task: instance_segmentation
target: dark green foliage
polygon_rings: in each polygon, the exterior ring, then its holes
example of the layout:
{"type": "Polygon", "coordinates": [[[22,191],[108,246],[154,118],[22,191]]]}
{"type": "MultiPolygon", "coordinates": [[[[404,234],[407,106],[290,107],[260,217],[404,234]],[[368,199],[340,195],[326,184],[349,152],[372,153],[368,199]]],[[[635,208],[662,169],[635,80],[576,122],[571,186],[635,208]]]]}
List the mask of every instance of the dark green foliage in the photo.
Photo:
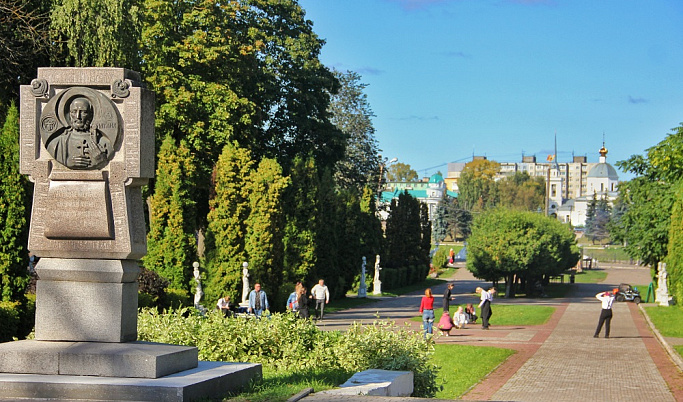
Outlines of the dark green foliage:
{"type": "Polygon", "coordinates": [[[0,301],[23,301],[23,293],[29,281],[28,266],[28,253],[27,246],[31,195],[27,178],[19,173],[19,131],[18,110],[13,103],[7,113],[6,120],[0,133],[0,220],[3,224],[0,228],[0,301]]]}
{"type": "Polygon", "coordinates": [[[471,236],[468,240],[467,267],[475,277],[489,281],[505,280],[507,285],[506,292],[507,298],[515,294],[514,285],[518,277],[527,286],[527,293],[532,289],[536,281],[541,281],[548,276],[557,274],[572,267],[578,262],[579,254],[573,233],[569,227],[554,219],[530,212],[521,212],[498,208],[480,215],[475,219],[471,236]]]}
{"type": "Polygon", "coordinates": [[[315,281],[314,274],[310,274],[314,269],[317,262],[316,234],[319,226],[318,195],[318,174],[314,158],[295,158],[290,176],[292,184],[285,191],[285,210],[286,220],[284,240],[284,283],[293,283],[307,279],[315,281]]]}
{"type": "Polygon", "coordinates": [[[12,341],[14,336],[15,338],[19,330],[20,322],[20,309],[19,311],[20,303],[18,302],[12,302],[0,301],[0,342],[5,342],[12,341]]]}
{"type": "Polygon", "coordinates": [[[147,268],[155,271],[169,280],[171,287],[188,292],[188,283],[192,274],[192,262],[196,260],[196,241],[194,233],[195,217],[195,204],[192,194],[192,188],[191,184],[195,176],[194,165],[188,149],[182,141],[178,146],[171,137],[166,137],[159,152],[158,166],[154,193],[150,201],[150,231],[148,235],[148,253],[143,259],[144,263],[147,268]]]}
{"type": "Polygon", "coordinates": [[[445,192],[443,198],[439,202],[437,206],[433,223],[433,239],[435,243],[440,243],[445,239],[448,232],[448,219],[447,221],[448,214],[447,207],[450,202],[448,195],[445,192]]]}
{"type": "Polygon", "coordinates": [[[390,212],[386,222],[386,263],[383,259],[383,266],[394,268],[415,265],[428,264],[429,248],[425,246],[431,239],[431,233],[425,224],[425,217],[420,202],[405,191],[391,202],[390,212]],[[423,235],[428,235],[427,239],[423,239],[423,235]]]}
{"type": "Polygon", "coordinates": [[[49,45],[48,34],[49,19],[48,15],[52,0],[0,0],[0,52],[1,56],[0,61],[0,122],[4,121],[7,110],[11,102],[19,100],[19,85],[27,85],[35,78],[37,67],[49,65],[48,54],[49,45]]]}

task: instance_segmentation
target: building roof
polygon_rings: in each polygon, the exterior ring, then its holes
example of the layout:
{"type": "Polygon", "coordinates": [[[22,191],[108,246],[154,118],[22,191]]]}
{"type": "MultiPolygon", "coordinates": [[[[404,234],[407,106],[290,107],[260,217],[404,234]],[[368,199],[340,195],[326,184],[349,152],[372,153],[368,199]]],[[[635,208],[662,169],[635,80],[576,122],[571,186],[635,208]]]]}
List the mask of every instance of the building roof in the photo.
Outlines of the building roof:
{"type": "Polygon", "coordinates": [[[444,181],[444,180],[441,174],[436,173],[431,176],[429,180],[429,183],[440,183],[444,181]]]}
{"type": "Polygon", "coordinates": [[[604,161],[603,163],[599,163],[592,167],[588,173],[586,177],[593,178],[607,178],[613,180],[618,180],[618,175],[614,167],[604,161]]]}

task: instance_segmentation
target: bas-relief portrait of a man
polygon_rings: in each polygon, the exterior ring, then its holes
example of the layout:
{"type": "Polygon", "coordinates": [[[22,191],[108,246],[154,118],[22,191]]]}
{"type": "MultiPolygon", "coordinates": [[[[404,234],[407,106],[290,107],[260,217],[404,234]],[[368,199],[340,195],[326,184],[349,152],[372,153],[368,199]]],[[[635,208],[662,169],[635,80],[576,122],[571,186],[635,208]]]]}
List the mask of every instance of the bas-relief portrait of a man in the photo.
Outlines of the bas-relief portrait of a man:
{"type": "Polygon", "coordinates": [[[46,144],[47,151],[59,162],[67,167],[74,169],[82,169],[95,168],[104,164],[108,159],[108,155],[112,152],[109,140],[91,126],[93,115],[92,105],[86,97],[80,97],[73,100],[69,107],[70,127],[64,130],[61,135],[55,137],[46,144]]]}
{"type": "Polygon", "coordinates": [[[119,127],[116,109],[109,99],[104,99],[94,91],[84,88],[74,88],[70,93],[62,96],[57,96],[49,102],[44,111],[46,112],[41,120],[41,134],[46,150],[56,161],[70,169],[100,169],[113,157],[115,142],[118,136],[119,127]],[[99,115],[99,119],[94,118],[99,115]]]}

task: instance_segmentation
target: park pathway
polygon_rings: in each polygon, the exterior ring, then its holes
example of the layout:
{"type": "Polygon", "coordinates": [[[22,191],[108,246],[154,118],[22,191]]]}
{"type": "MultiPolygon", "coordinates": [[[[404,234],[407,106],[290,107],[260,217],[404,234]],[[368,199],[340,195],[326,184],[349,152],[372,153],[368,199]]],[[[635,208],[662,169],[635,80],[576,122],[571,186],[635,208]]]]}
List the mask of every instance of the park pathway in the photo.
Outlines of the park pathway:
{"type": "MultiPolygon", "coordinates": [[[[644,284],[649,282],[649,268],[614,268],[604,267],[609,276],[600,284],[574,284],[572,296],[564,299],[495,299],[493,307],[492,330],[484,331],[476,325],[457,332],[456,336],[436,338],[435,342],[511,348],[517,352],[463,396],[462,400],[525,401],[625,401],[630,400],[663,401],[683,401],[683,374],[669,358],[650,330],[637,305],[630,303],[615,303],[610,339],[601,338],[592,338],[600,311],[600,303],[593,297],[596,293],[616,287],[619,283],[644,284]],[[556,311],[548,323],[538,326],[499,327],[495,325],[495,305],[509,303],[540,304],[556,306],[556,311]]],[[[343,329],[354,321],[372,322],[376,317],[410,323],[416,330],[420,330],[420,323],[408,320],[416,316],[422,291],[329,315],[318,326],[322,329],[343,329]]],[[[476,286],[487,287],[488,283],[477,280],[465,269],[459,269],[452,280],[455,285],[456,304],[479,301],[471,294],[476,286]]],[[[438,304],[447,282],[433,288],[438,304]]],[[[343,400],[380,401],[386,398],[351,397],[343,400]]],[[[313,394],[304,401],[320,400],[313,394]]]]}

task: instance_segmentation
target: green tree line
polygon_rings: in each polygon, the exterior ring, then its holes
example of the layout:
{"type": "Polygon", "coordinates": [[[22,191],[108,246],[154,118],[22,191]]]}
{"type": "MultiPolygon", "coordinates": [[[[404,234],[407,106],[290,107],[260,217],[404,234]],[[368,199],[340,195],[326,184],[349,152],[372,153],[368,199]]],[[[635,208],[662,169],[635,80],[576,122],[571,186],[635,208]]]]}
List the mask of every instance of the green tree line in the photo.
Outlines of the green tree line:
{"type": "MultiPolygon", "coordinates": [[[[261,282],[275,306],[287,296],[297,279],[310,284],[325,277],[335,298],[344,295],[360,271],[361,258],[381,254],[383,263],[400,265],[405,258],[427,264],[430,234],[426,222],[410,216],[410,252],[402,253],[396,263],[387,255],[391,234],[386,241],[375,209],[380,158],[369,106],[359,74],[329,69],[318,60],[324,41],[318,37],[297,0],[242,0],[227,2],[209,0],[34,0],[29,3],[16,0],[0,0],[0,9],[12,8],[0,32],[0,45],[6,45],[10,63],[0,64],[0,95],[0,119],[17,124],[9,106],[17,100],[19,84],[29,84],[39,66],[122,67],[141,72],[146,86],[155,92],[156,176],[144,190],[148,214],[148,254],[141,263],[167,279],[170,287],[190,298],[192,261],[201,260],[207,304],[227,293],[236,299],[241,289],[241,262],[249,261],[252,283],[261,282]]],[[[15,233],[11,239],[22,248],[5,241],[17,254],[18,283],[27,281],[25,239],[15,233]]],[[[30,195],[14,191],[20,205],[30,206],[30,195]]],[[[12,132],[7,142],[17,145],[18,132],[12,132]]],[[[17,173],[7,169],[0,173],[19,177],[17,173]]],[[[21,284],[7,294],[23,290],[21,284]]],[[[402,226],[399,218],[392,218],[398,227],[402,226]]],[[[19,228],[26,233],[26,221],[19,228]]]]}

